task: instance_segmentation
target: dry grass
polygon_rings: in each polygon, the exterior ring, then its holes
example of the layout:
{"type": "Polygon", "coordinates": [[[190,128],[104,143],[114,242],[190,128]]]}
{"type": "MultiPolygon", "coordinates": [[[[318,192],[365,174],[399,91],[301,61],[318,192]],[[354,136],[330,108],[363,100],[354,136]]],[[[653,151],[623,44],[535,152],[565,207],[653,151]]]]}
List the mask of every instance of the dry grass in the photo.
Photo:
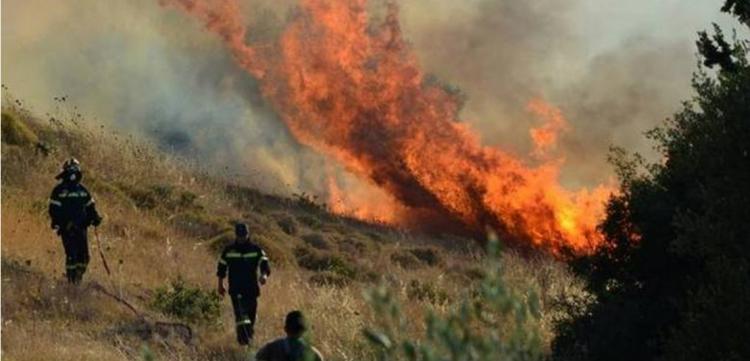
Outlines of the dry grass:
{"type": "MultiPolygon", "coordinates": [[[[231,305],[224,299],[222,325],[193,326],[197,336],[188,344],[174,337],[141,336],[136,318],[120,304],[94,290],[97,284],[127,299],[152,319],[168,319],[147,307],[152,291],[178,277],[210,290],[215,284],[215,256],[234,220],[247,221],[255,237],[269,252],[275,270],[260,300],[256,345],[281,335],[283,316],[292,309],[304,310],[313,323],[313,341],[329,360],[360,360],[373,358],[360,333],[373,317],[361,294],[375,284],[384,283],[393,289],[405,305],[405,315],[415,321],[404,332],[417,333],[423,330],[424,310],[443,312],[468,293],[483,271],[475,267],[478,251],[461,240],[447,238],[435,239],[334,216],[304,199],[285,199],[204,175],[189,164],[161,153],[150,146],[82,121],[77,115],[66,113],[53,116],[54,120],[36,120],[22,108],[5,108],[3,118],[13,117],[38,143],[2,144],[2,293],[3,318],[2,351],[7,360],[139,360],[146,346],[161,360],[240,360],[248,353],[234,344],[231,305]],[[63,283],[63,255],[60,241],[50,229],[45,207],[60,163],[69,156],[76,156],[84,166],[84,182],[94,194],[105,219],[99,230],[114,277],[108,278],[98,257],[96,243],[90,231],[91,264],[83,286],[73,290],[63,283]],[[338,259],[347,270],[298,266],[300,249],[338,259]]],[[[535,292],[541,296],[544,316],[542,326],[547,343],[552,337],[551,322],[556,316],[555,300],[580,291],[580,284],[570,276],[563,265],[544,257],[528,259],[508,252],[503,259],[507,282],[516,290],[535,292]]]]}

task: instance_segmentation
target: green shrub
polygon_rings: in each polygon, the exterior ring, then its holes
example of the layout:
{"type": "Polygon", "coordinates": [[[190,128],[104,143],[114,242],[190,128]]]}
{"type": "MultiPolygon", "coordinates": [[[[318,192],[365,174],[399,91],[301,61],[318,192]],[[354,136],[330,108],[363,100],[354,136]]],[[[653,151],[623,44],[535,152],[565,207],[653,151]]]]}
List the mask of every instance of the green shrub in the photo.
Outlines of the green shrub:
{"type": "Polygon", "coordinates": [[[186,322],[193,323],[216,323],[221,315],[221,298],[211,290],[206,290],[188,285],[183,279],[179,278],[166,287],[157,288],[154,293],[151,303],[151,307],[167,315],[173,316],[186,322]]]}
{"type": "Polygon", "coordinates": [[[463,301],[442,316],[427,310],[425,335],[415,338],[408,337],[404,331],[415,321],[402,314],[402,307],[390,289],[381,287],[371,291],[366,295],[375,313],[376,326],[364,329],[364,335],[373,347],[378,360],[436,361],[440,360],[485,361],[533,361],[542,359],[542,344],[540,333],[538,304],[536,296],[532,295],[526,298],[512,292],[502,281],[497,240],[489,242],[487,262],[488,275],[481,283],[474,297],[465,297],[463,301]]]}
{"type": "Polygon", "coordinates": [[[421,282],[418,280],[411,280],[407,287],[407,295],[410,300],[423,301],[435,304],[442,304],[448,301],[449,297],[447,293],[431,282],[421,282]]]}
{"type": "Polygon", "coordinates": [[[295,255],[300,266],[307,269],[315,271],[329,271],[351,279],[355,278],[358,273],[355,267],[342,258],[329,252],[323,252],[305,247],[298,247],[295,251],[295,255]]]}

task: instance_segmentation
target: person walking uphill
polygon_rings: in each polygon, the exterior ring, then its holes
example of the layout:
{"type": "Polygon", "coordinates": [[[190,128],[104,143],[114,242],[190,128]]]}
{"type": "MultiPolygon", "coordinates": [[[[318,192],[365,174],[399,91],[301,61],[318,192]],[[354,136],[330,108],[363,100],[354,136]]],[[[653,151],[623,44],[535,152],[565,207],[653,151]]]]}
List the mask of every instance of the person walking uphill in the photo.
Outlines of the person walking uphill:
{"type": "Polygon", "coordinates": [[[92,225],[97,226],[101,223],[102,218],[96,210],[94,200],[89,191],[81,184],[82,174],[80,164],[74,157],[64,163],[61,172],[55,178],[61,181],[53,189],[49,202],[49,213],[51,220],[51,226],[62,239],[66,257],[65,262],[67,281],[74,284],[80,283],[89,263],[89,255],[87,233],[87,228],[92,225]]]}
{"type": "Polygon", "coordinates": [[[237,341],[241,345],[248,345],[253,337],[257,311],[257,299],[260,295],[260,286],[265,284],[271,272],[268,258],[263,250],[257,245],[249,241],[248,227],[244,224],[240,223],[235,225],[236,241],[224,248],[219,259],[217,268],[218,286],[218,292],[222,297],[226,292],[224,285],[224,278],[229,277],[229,285],[228,292],[231,298],[236,324],[237,341]]]}

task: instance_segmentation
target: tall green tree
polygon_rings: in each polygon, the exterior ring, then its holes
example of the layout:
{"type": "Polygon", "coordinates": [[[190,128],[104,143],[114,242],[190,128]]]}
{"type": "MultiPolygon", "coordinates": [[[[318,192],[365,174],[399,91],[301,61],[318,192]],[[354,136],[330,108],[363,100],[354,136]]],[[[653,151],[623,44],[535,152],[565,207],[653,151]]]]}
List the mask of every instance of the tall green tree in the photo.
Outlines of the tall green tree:
{"type": "MultiPolygon", "coordinates": [[[[606,218],[601,227],[606,237],[606,245],[597,254],[574,261],[575,269],[588,280],[588,287],[598,300],[592,307],[581,311],[573,321],[561,325],[554,347],[557,358],[563,359],[600,360],[750,360],[750,214],[750,66],[748,62],[748,41],[727,38],[715,24],[713,33],[701,32],[696,45],[704,63],[694,78],[695,99],[685,103],[683,109],[663,126],[649,133],[665,161],[655,164],[647,164],[637,156],[628,156],[624,150],[614,150],[612,158],[621,179],[621,193],[610,200],[606,218]]],[[[726,0],[722,10],[735,16],[744,27],[750,28],[750,0],[726,0]]]]}

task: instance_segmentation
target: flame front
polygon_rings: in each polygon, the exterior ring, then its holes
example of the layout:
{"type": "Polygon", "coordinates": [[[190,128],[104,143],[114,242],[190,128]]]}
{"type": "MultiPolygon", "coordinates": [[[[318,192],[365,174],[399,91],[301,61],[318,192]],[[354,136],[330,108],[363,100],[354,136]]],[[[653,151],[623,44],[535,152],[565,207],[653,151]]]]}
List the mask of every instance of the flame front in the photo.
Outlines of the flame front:
{"type": "MultiPolygon", "coordinates": [[[[413,53],[405,43],[400,30],[396,5],[390,5],[382,23],[375,27],[368,22],[367,1],[303,0],[278,41],[271,44],[249,44],[245,42],[247,29],[243,24],[236,1],[186,0],[163,0],[202,20],[208,30],[217,33],[240,65],[259,80],[265,97],[273,106],[297,140],[335,159],[349,171],[379,187],[393,199],[395,206],[364,204],[362,208],[387,213],[378,216],[369,211],[362,216],[408,224],[418,224],[481,235],[490,227],[517,244],[539,247],[556,253],[566,247],[580,253],[588,253],[602,243],[601,235],[595,230],[610,188],[601,186],[592,191],[570,192],[559,185],[560,159],[547,159],[539,166],[531,166],[507,152],[496,148],[483,147],[472,130],[458,119],[460,100],[439,84],[425,77],[413,53]]],[[[556,108],[535,99],[528,108],[548,122],[530,133],[536,145],[535,155],[545,157],[554,147],[558,133],[567,129],[567,123],[556,108]]],[[[332,190],[344,200],[336,184],[331,183],[332,190]]]]}

